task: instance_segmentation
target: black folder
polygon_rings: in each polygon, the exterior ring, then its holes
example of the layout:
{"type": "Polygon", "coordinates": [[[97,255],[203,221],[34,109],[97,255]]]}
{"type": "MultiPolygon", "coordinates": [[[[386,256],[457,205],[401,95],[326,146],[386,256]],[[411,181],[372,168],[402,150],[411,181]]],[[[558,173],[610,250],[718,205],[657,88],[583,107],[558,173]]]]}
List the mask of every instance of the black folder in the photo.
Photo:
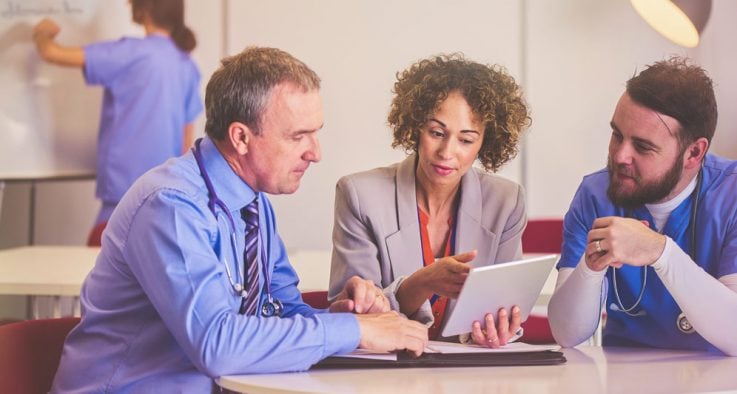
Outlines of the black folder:
{"type": "Polygon", "coordinates": [[[565,363],[566,359],[562,352],[549,350],[522,352],[488,353],[425,353],[416,358],[406,352],[397,353],[397,360],[387,360],[331,356],[314,365],[311,369],[340,369],[363,368],[418,368],[441,367],[469,367],[492,366],[516,366],[555,365],[565,363]]]}

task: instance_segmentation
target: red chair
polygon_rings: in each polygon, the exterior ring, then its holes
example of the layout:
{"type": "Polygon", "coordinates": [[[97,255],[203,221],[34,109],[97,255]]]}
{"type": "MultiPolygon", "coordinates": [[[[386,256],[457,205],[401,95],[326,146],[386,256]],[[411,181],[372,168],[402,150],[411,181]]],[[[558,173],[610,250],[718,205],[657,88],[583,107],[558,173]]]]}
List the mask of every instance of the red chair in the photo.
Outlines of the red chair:
{"type": "Polygon", "coordinates": [[[563,238],[563,219],[538,219],[528,221],[527,226],[522,235],[523,253],[561,253],[563,238]]]}
{"type": "Polygon", "coordinates": [[[58,367],[65,338],[71,329],[79,323],[80,319],[76,317],[54,319],[34,320],[24,321],[0,326],[0,392],[21,394],[28,393],[46,393],[50,390],[52,382],[58,367]]]}
{"type": "Polygon", "coordinates": [[[102,233],[108,223],[106,221],[96,224],[90,232],[88,236],[87,242],[87,246],[101,246],[101,239],[102,233]]]}
{"type": "Polygon", "coordinates": [[[329,308],[330,304],[328,300],[328,291],[309,291],[302,293],[302,297],[304,302],[314,308],[320,309],[324,309],[329,308]]]}
{"type": "MultiPolygon", "coordinates": [[[[529,220],[522,236],[523,253],[561,253],[563,238],[563,219],[538,219],[536,220],[529,220]]],[[[535,344],[546,344],[555,343],[551,330],[547,316],[539,315],[530,315],[526,321],[522,324],[525,332],[520,341],[535,344]]]]}

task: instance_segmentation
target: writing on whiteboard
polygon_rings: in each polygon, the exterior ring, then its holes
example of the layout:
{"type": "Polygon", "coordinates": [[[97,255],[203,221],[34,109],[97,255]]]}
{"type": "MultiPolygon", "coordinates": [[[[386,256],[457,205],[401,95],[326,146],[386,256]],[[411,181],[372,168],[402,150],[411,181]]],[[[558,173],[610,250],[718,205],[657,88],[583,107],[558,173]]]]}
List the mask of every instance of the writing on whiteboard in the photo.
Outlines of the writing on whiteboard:
{"type": "Polygon", "coordinates": [[[65,0],[52,4],[44,4],[40,5],[28,4],[24,4],[21,2],[7,1],[0,12],[0,16],[4,19],[8,19],[20,17],[45,16],[54,15],[61,15],[80,14],[84,12],[80,7],[76,7],[66,0],[65,0]]]}

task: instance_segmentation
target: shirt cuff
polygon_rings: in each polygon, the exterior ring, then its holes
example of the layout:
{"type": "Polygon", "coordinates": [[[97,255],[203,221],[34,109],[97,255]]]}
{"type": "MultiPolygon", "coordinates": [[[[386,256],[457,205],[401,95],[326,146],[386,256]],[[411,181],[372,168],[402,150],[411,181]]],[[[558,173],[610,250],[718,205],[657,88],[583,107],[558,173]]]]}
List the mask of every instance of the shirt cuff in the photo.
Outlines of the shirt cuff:
{"type": "Polygon", "coordinates": [[[596,279],[597,280],[601,280],[606,274],[607,270],[605,269],[598,271],[593,270],[589,268],[585,261],[583,257],[579,263],[576,268],[583,278],[590,280],[596,279]]]}
{"type": "Polygon", "coordinates": [[[428,327],[432,325],[435,321],[434,316],[432,311],[432,307],[429,301],[430,300],[426,300],[410,318],[412,320],[419,322],[428,326],[428,327]]]}
{"type": "Polygon", "coordinates": [[[665,246],[661,255],[651,266],[655,269],[656,272],[665,270],[667,268],[668,264],[671,259],[672,251],[673,253],[674,241],[670,237],[666,236],[666,241],[665,246]]]}
{"type": "MultiPolygon", "coordinates": [[[[399,302],[396,297],[398,290],[403,282],[408,277],[402,276],[395,280],[385,288],[383,290],[384,295],[389,301],[391,309],[400,313],[401,314],[399,302]]],[[[429,326],[433,324],[434,319],[431,306],[428,300],[423,303],[413,315],[407,317],[413,320],[429,326]]]]}
{"type": "Polygon", "coordinates": [[[324,329],[325,341],[323,358],[336,354],[343,354],[351,352],[358,348],[360,341],[360,328],[356,317],[350,313],[323,313],[314,315],[323,325],[324,329]]]}
{"type": "Polygon", "coordinates": [[[399,289],[402,283],[407,277],[405,276],[401,276],[395,280],[383,289],[383,293],[389,302],[391,310],[399,312],[400,310],[400,306],[398,301],[396,297],[398,289],[399,289]]]}

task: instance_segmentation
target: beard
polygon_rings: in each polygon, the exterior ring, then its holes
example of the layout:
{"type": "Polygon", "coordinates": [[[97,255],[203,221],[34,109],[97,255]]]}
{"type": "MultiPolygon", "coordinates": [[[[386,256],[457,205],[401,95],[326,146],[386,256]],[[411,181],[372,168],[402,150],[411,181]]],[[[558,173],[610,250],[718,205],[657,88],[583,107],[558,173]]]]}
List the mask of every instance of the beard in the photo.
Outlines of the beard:
{"type": "Polygon", "coordinates": [[[607,168],[609,176],[609,185],[607,191],[607,196],[615,205],[620,206],[626,209],[634,209],[643,205],[654,203],[663,199],[673,190],[681,178],[683,170],[682,153],[677,156],[673,164],[661,178],[651,181],[644,181],[641,176],[630,170],[626,170],[624,166],[615,166],[612,162],[611,156],[608,159],[607,168]],[[635,184],[634,190],[628,194],[622,191],[622,184],[613,175],[618,172],[631,177],[635,184]]]}

